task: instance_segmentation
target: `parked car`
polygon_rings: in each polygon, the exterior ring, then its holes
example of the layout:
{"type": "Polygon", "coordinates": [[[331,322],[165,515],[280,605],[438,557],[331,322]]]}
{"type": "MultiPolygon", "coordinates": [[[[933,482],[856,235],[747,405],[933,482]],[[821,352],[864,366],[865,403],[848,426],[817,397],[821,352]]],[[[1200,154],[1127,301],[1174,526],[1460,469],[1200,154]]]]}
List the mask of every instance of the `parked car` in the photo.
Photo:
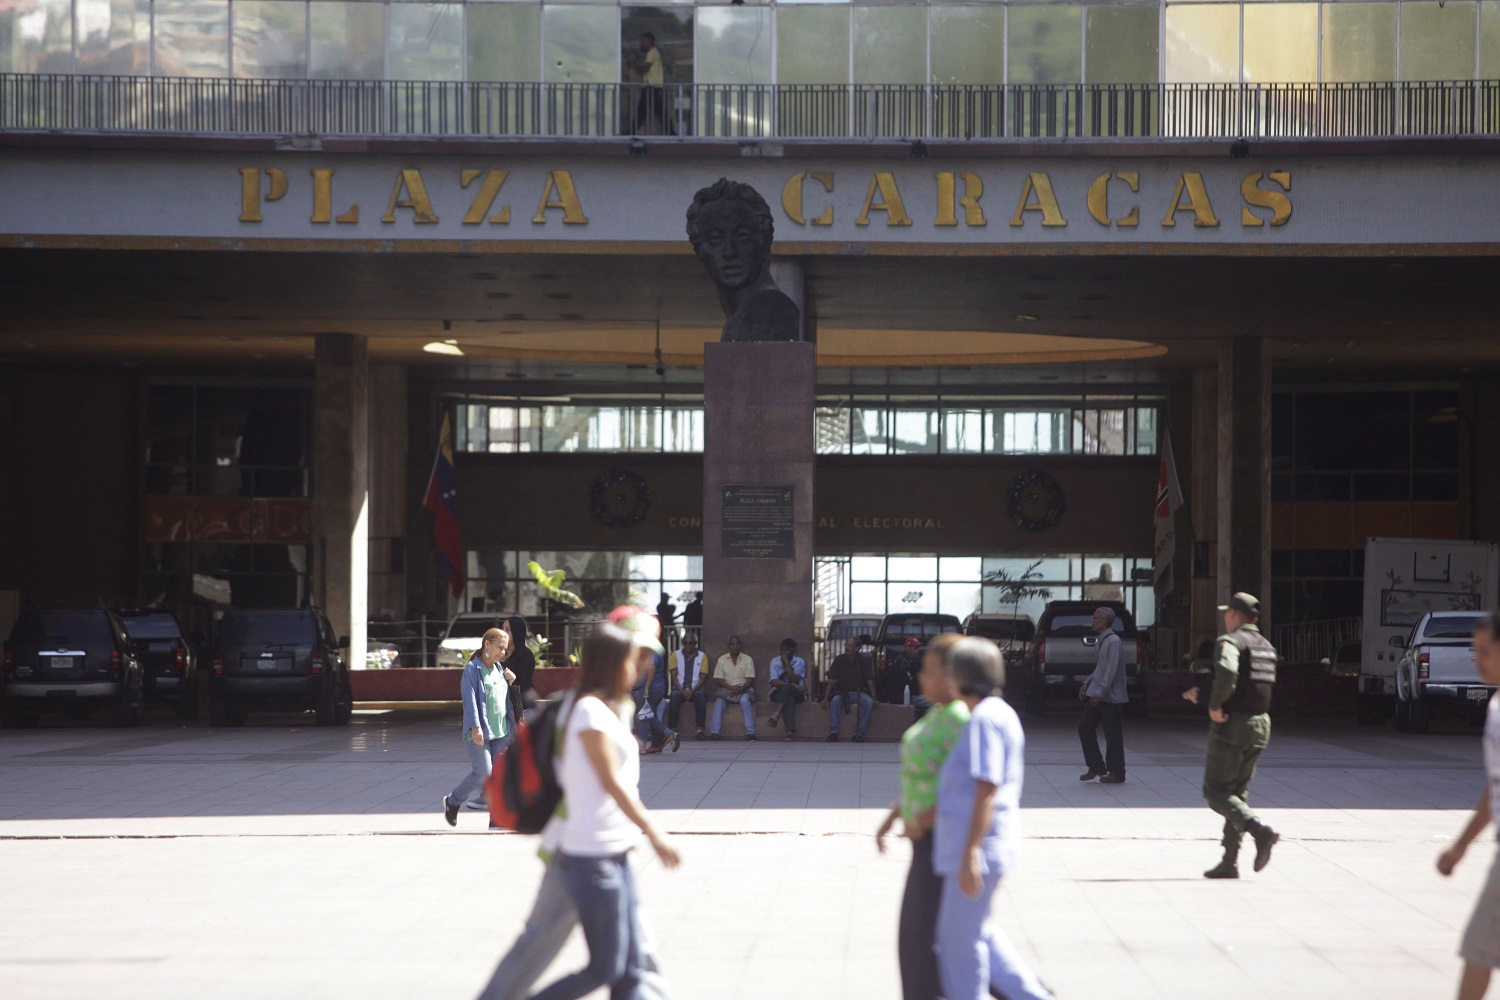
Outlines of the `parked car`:
{"type": "Polygon", "coordinates": [[[1327,673],[1332,676],[1357,676],[1361,673],[1362,655],[1362,642],[1357,640],[1340,643],[1333,657],[1322,661],[1327,673]]]}
{"type": "Polygon", "coordinates": [[[1024,661],[1025,656],[1029,652],[1035,636],[1035,621],[1028,615],[1005,613],[973,613],[963,620],[964,635],[985,637],[992,640],[1001,648],[1007,663],[1024,661]]]}
{"type": "Polygon", "coordinates": [[[1132,714],[1144,714],[1146,694],[1142,665],[1145,661],[1144,641],[1131,612],[1123,603],[1110,601],[1055,601],[1047,604],[1037,624],[1033,646],[1026,663],[1025,709],[1029,715],[1045,715],[1049,695],[1060,691],[1076,703],[1079,685],[1096,668],[1099,637],[1092,625],[1093,612],[1100,607],[1109,607],[1116,615],[1113,630],[1121,637],[1125,659],[1127,690],[1132,714]]]}
{"type": "Polygon", "coordinates": [[[5,689],[3,724],[10,729],[34,726],[45,711],[84,712],[100,706],[108,709],[112,726],[139,726],[143,715],[143,667],[118,617],[106,609],[94,607],[38,607],[27,610],[17,619],[2,652],[5,689]]]}
{"type": "Polygon", "coordinates": [[[213,653],[213,680],[210,699],[210,721],[213,726],[242,725],[252,709],[314,711],[318,726],[346,725],[352,716],[353,696],[348,667],[339,651],[349,646],[347,637],[336,637],[327,618],[321,610],[310,608],[290,610],[229,610],[221,620],[213,653]]]}
{"type": "Polygon", "coordinates": [[[143,667],[145,695],[148,701],[173,703],[178,719],[191,720],[197,716],[197,658],[194,650],[187,640],[176,616],[170,610],[148,609],[121,609],[116,611],[135,652],[143,667]]]}
{"type": "Polygon", "coordinates": [[[1396,729],[1419,733],[1426,732],[1434,711],[1456,711],[1474,721],[1482,720],[1489,699],[1496,689],[1480,681],[1473,659],[1472,635],[1486,615],[1480,612],[1446,611],[1426,613],[1416,624],[1408,637],[1392,636],[1388,643],[1394,648],[1405,649],[1396,670],[1396,729]]]}
{"type": "Polygon", "coordinates": [[[497,612],[465,612],[457,615],[452,619],[438,644],[435,665],[440,668],[463,668],[479,648],[484,634],[488,629],[502,627],[507,615],[497,612]]]}
{"type": "Polygon", "coordinates": [[[917,638],[924,647],[931,638],[944,633],[963,633],[962,623],[955,615],[910,612],[890,614],[883,617],[874,635],[876,651],[876,669],[883,669],[886,663],[902,654],[906,638],[917,638]]]}

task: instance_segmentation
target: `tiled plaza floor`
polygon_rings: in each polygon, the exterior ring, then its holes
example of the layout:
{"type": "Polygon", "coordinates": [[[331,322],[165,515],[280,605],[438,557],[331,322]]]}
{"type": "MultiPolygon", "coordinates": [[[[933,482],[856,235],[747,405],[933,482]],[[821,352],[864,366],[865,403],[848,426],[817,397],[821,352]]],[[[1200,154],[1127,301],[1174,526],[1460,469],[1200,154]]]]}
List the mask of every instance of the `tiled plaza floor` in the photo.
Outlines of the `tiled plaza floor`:
{"type": "MultiPolygon", "coordinates": [[[[154,718],[141,730],[54,726],[0,734],[0,998],[470,998],[519,928],[541,874],[532,839],[487,833],[481,813],[464,812],[457,832],[444,826],[436,803],[466,767],[453,710],[360,712],[349,729],[319,729],[295,716],[256,718],[245,729],[217,730],[154,718]]],[[[1422,737],[1332,723],[1279,726],[1253,790],[1254,802],[1285,836],[1269,869],[1235,883],[1208,883],[1199,874],[1217,858],[1218,822],[1198,798],[1204,724],[1167,718],[1129,726],[1130,780],[1122,786],[1083,785],[1071,718],[1029,720],[1024,869],[1004,886],[994,916],[1063,998],[1437,998],[1452,995],[1456,943],[1495,845],[1487,834],[1452,881],[1434,873],[1435,854],[1460,828],[1482,785],[1478,731],[1454,727],[1422,737]]],[[[894,942],[906,849],[879,856],[869,835],[897,790],[894,744],[762,743],[684,743],[681,753],[645,759],[642,791],[686,856],[676,873],[640,858],[643,888],[675,995],[684,1000],[899,998],[894,942]]],[[[576,965],[583,953],[576,938],[553,971],[576,965]]]]}

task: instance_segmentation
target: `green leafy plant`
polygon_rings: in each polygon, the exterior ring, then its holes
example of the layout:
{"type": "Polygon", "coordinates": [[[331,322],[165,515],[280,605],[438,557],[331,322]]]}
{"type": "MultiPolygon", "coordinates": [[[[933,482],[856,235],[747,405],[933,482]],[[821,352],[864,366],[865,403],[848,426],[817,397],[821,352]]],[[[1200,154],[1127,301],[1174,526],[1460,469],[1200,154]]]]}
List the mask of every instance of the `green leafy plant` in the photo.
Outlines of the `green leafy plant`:
{"type": "Polygon", "coordinates": [[[574,608],[584,608],[584,601],[576,594],[562,588],[566,578],[566,572],[561,569],[548,571],[535,561],[528,561],[528,568],[544,598],[574,608]]]}
{"type": "MultiPolygon", "coordinates": [[[[1039,586],[1034,582],[1042,577],[1039,567],[1042,561],[1038,559],[1016,574],[1002,567],[984,576],[982,584],[998,588],[1000,605],[1010,605],[1012,615],[1019,618],[1019,605],[1022,601],[1034,598],[1048,600],[1053,596],[1050,588],[1039,586]]],[[[1010,648],[1014,640],[1010,637],[1005,644],[1006,649],[1010,648]]]]}

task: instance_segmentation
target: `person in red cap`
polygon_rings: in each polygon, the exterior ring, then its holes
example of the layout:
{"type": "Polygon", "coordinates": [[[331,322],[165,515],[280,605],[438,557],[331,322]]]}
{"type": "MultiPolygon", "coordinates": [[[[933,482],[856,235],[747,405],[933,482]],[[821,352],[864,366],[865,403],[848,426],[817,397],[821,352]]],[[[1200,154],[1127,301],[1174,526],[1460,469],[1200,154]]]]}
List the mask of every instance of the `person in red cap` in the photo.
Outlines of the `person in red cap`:
{"type": "Polygon", "coordinates": [[[921,669],[922,647],[921,640],[915,637],[906,637],[901,654],[885,663],[878,672],[876,683],[879,702],[891,704],[903,704],[906,700],[905,693],[921,669]]]}

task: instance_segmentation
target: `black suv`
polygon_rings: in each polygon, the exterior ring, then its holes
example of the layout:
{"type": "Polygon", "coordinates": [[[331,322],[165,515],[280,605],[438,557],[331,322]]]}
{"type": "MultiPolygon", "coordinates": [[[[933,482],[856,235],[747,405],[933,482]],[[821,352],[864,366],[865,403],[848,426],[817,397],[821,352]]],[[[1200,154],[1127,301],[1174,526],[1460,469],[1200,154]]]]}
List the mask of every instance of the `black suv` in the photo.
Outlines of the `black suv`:
{"type": "Polygon", "coordinates": [[[1061,691],[1076,702],[1078,687],[1096,667],[1099,637],[1092,627],[1093,612],[1100,607],[1110,608],[1116,615],[1113,630],[1122,638],[1127,688],[1132,714],[1144,714],[1146,691],[1141,666],[1145,659],[1143,640],[1130,610],[1122,603],[1114,601],[1054,601],[1046,605],[1036,627],[1034,643],[1027,661],[1027,680],[1025,692],[1025,708],[1029,715],[1045,715],[1049,692],[1061,691]]]}
{"type": "Polygon", "coordinates": [[[877,669],[902,655],[906,638],[917,638],[924,647],[931,638],[944,633],[962,633],[962,624],[955,615],[911,612],[888,614],[882,619],[875,636],[877,669]]]}
{"type": "Polygon", "coordinates": [[[175,615],[170,611],[148,608],[144,609],[119,609],[115,613],[120,620],[144,671],[144,691],[147,699],[156,702],[171,701],[180,720],[192,720],[197,716],[197,662],[195,652],[189,644],[175,615]]]}
{"type": "Polygon", "coordinates": [[[243,725],[251,709],[315,711],[318,726],[345,725],[351,719],[353,700],[348,668],[339,651],[348,646],[348,638],[336,639],[326,615],[316,608],[289,610],[229,610],[220,622],[214,649],[209,721],[215,726],[243,725]]]}
{"type": "Polygon", "coordinates": [[[4,726],[18,729],[35,725],[43,711],[62,710],[65,714],[86,713],[90,707],[108,707],[112,726],[135,726],[141,724],[143,712],[143,669],[119,619],[106,609],[82,607],[40,607],[27,610],[18,618],[4,647],[4,726]]]}

